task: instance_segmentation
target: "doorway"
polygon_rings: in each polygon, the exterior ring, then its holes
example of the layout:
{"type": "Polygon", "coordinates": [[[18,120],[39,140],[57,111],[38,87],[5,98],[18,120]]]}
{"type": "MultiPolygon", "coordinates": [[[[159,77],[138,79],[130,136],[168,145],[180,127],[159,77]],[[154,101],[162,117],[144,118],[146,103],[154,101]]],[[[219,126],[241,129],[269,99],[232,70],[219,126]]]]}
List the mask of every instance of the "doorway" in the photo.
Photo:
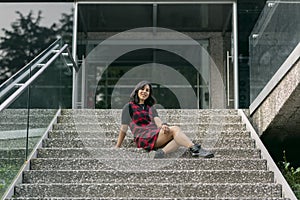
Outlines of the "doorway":
{"type": "Polygon", "coordinates": [[[159,104],[165,108],[197,108],[201,109],[214,108],[234,108],[234,90],[235,86],[234,65],[234,39],[236,35],[234,34],[233,3],[179,3],[161,3],[145,2],[125,3],[78,2],[77,7],[76,55],[82,66],[76,82],[78,89],[75,93],[75,106],[82,108],[121,108],[128,99],[130,93],[137,82],[145,79],[153,83],[154,94],[159,104]],[[120,55],[103,55],[110,51],[114,52],[121,51],[120,55]],[[114,47],[103,46],[109,44],[114,47]]]}

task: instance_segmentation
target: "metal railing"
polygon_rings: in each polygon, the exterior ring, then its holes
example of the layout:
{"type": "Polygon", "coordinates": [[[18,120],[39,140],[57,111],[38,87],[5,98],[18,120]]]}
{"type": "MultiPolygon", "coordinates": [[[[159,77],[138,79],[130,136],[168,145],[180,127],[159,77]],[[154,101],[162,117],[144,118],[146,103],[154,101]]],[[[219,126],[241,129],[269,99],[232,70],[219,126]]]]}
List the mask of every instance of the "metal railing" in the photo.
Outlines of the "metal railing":
{"type": "Polygon", "coordinates": [[[35,156],[36,149],[40,146],[42,140],[51,128],[61,108],[70,108],[72,104],[72,81],[73,75],[72,70],[78,71],[78,67],[68,49],[68,45],[63,43],[62,39],[58,39],[52,44],[0,86],[0,181],[0,197],[4,198],[8,198],[13,195],[14,187],[22,178],[22,171],[29,168],[29,160],[35,156]]]}
{"type": "Polygon", "coordinates": [[[286,1],[268,0],[257,21],[249,37],[249,52],[250,60],[249,58],[250,88],[250,104],[257,103],[257,98],[261,98],[264,88],[267,87],[271,80],[276,74],[297,46],[300,41],[300,19],[299,14],[300,4],[300,0],[290,1],[286,1]]]}
{"type": "Polygon", "coordinates": [[[69,58],[72,63],[67,63],[65,59],[63,59],[64,63],[69,67],[74,67],[77,73],[79,69],[70,52],[67,44],[63,45],[60,49],[56,49],[61,46],[62,40],[57,38],[57,40],[25,66],[2,84],[0,86],[0,99],[1,99],[12,90],[15,88],[20,88],[11,95],[5,101],[1,103],[0,108],[0,112],[12,103],[14,99],[18,97],[22,91],[26,88],[50,65],[54,62],[57,57],[61,55],[69,58]],[[21,82],[30,74],[31,78],[24,83],[21,82]],[[38,68],[40,68],[33,76],[31,73],[38,68]],[[42,63],[48,59],[50,59],[46,63],[42,63]],[[67,51],[66,53],[63,51],[67,51]]]}

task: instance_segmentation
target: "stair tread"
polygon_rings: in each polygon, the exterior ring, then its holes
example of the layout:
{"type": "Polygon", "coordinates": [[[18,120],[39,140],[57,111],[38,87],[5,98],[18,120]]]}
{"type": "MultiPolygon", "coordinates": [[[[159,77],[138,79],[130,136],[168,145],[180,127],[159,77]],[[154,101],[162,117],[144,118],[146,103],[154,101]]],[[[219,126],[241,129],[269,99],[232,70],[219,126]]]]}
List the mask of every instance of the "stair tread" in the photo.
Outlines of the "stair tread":
{"type": "Polygon", "coordinates": [[[43,184],[40,183],[36,184],[21,184],[15,188],[16,196],[23,196],[29,194],[24,192],[26,189],[33,196],[48,196],[50,195],[64,197],[121,197],[128,196],[126,197],[136,196],[153,197],[151,198],[159,197],[163,197],[167,196],[172,198],[189,197],[233,197],[281,197],[281,186],[277,184],[273,183],[220,183],[213,184],[211,183],[126,183],[128,184],[120,183],[92,183],[68,184],[70,183],[62,184],[43,184]]]}
{"type": "Polygon", "coordinates": [[[190,183],[198,182],[205,183],[273,183],[274,181],[272,172],[265,170],[133,170],[130,167],[129,170],[57,170],[38,170],[26,172],[23,175],[23,183],[122,183],[126,184],[131,183],[147,183],[151,182],[170,183],[175,183],[179,182],[190,183]]]}
{"type": "Polygon", "coordinates": [[[169,159],[151,160],[143,158],[135,158],[137,159],[130,158],[126,159],[118,158],[84,158],[38,158],[31,160],[31,170],[46,169],[62,169],[87,170],[108,169],[119,169],[117,170],[127,169],[126,165],[127,166],[131,166],[133,162],[138,166],[142,163],[145,165],[151,165],[153,166],[163,164],[163,168],[162,166],[161,169],[169,169],[170,165],[174,170],[196,170],[212,170],[210,169],[219,170],[241,170],[245,169],[250,170],[254,169],[259,170],[267,170],[266,160],[260,159],[236,159],[228,158],[196,159],[183,158],[179,159],[169,159]]]}
{"type": "MultiPolygon", "coordinates": [[[[81,156],[86,157],[98,157],[105,156],[110,157],[115,154],[116,155],[122,155],[127,159],[131,157],[138,156],[147,156],[149,153],[141,149],[133,148],[125,148],[115,149],[114,147],[104,148],[98,147],[100,148],[87,147],[71,148],[73,147],[67,148],[58,147],[54,148],[44,148],[38,149],[38,157],[40,158],[46,156],[53,155],[61,157],[64,153],[68,157],[77,157],[81,156]]],[[[260,150],[255,148],[205,148],[214,152],[215,152],[215,156],[226,157],[231,157],[235,155],[244,155],[244,154],[249,156],[249,154],[256,157],[260,157],[260,150]]],[[[177,158],[185,153],[187,153],[186,149],[182,149],[182,151],[178,151],[173,153],[169,153],[170,157],[177,158]]]]}
{"type": "MultiPolygon", "coordinates": [[[[117,138],[119,133],[119,131],[118,130],[110,131],[102,131],[100,132],[96,130],[87,131],[81,130],[53,130],[49,132],[49,139],[56,138],[69,138],[67,139],[74,138],[80,138],[84,139],[93,138],[117,138]]],[[[196,131],[198,132],[192,131],[185,131],[185,132],[188,136],[193,135],[197,137],[208,137],[208,136],[212,137],[216,137],[217,136],[223,138],[251,138],[250,136],[250,132],[248,131],[214,131],[216,132],[210,131],[196,131]]],[[[126,135],[126,138],[133,138],[132,132],[128,131],[126,135]]]]}
{"type": "Polygon", "coordinates": [[[195,173],[204,172],[223,173],[227,173],[231,172],[236,173],[253,173],[251,172],[265,173],[263,172],[271,173],[268,169],[262,170],[236,170],[221,170],[223,169],[216,170],[204,169],[206,170],[192,169],[189,170],[185,169],[179,169],[181,170],[175,169],[162,169],[158,171],[157,170],[145,169],[138,169],[134,170],[129,168],[130,169],[123,170],[125,169],[112,170],[114,169],[95,169],[87,170],[89,169],[82,170],[62,169],[34,170],[25,171],[26,174],[33,172],[33,173],[42,172],[54,172],[63,173],[67,172],[67,173],[71,172],[80,173],[99,173],[103,172],[112,173],[131,173],[135,174],[136,173],[138,174],[143,172],[144,173],[163,173],[161,172],[168,173],[195,173]]]}
{"type": "MultiPolygon", "coordinates": [[[[144,197],[129,197],[131,198],[125,197],[107,197],[103,198],[99,197],[83,197],[85,198],[79,197],[70,197],[72,198],[66,197],[32,197],[28,198],[24,197],[18,197],[20,198],[16,198],[6,199],[9,200],[130,200],[178,200],[178,198],[158,197],[154,198],[144,197]]],[[[274,197],[276,198],[268,197],[257,197],[245,198],[237,197],[239,198],[231,197],[225,197],[227,198],[218,197],[218,200],[254,200],[252,199],[259,200],[290,200],[286,198],[274,197]]],[[[216,200],[216,198],[202,197],[180,197],[181,200],[216,200]]]]}
{"type": "MultiPolygon", "coordinates": [[[[117,138],[103,138],[105,139],[97,138],[83,138],[85,139],[75,138],[70,139],[64,138],[48,138],[43,141],[43,147],[62,147],[60,148],[69,147],[96,147],[100,146],[105,147],[110,147],[114,146],[117,142],[117,138]]],[[[205,137],[194,137],[196,138],[190,137],[195,143],[199,143],[205,147],[220,147],[218,148],[224,147],[228,147],[253,148],[255,147],[255,143],[254,139],[250,138],[223,138],[217,137],[213,138],[205,137]]],[[[122,146],[127,148],[130,147],[136,147],[136,145],[132,138],[125,138],[123,141],[122,146]]]]}
{"type": "MultiPolygon", "coordinates": [[[[157,183],[128,183],[128,185],[144,185],[146,186],[151,185],[155,186],[160,185],[180,185],[178,186],[185,185],[192,185],[190,186],[197,185],[208,185],[215,186],[213,185],[228,186],[275,186],[273,185],[279,186],[279,184],[275,183],[197,183],[193,182],[181,183],[163,183],[159,182],[157,183]]],[[[65,183],[53,183],[49,184],[45,183],[38,183],[34,184],[30,183],[21,183],[20,186],[37,185],[37,186],[42,185],[48,186],[46,185],[120,185],[120,183],[65,183]]]]}

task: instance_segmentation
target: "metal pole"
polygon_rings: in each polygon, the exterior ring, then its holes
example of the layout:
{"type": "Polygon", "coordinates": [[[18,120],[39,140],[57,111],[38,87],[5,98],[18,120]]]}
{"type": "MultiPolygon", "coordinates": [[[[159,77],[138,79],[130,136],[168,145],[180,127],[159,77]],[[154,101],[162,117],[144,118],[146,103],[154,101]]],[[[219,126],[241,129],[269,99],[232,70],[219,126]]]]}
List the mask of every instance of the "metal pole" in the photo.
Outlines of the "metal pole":
{"type": "Polygon", "coordinates": [[[233,55],[234,79],[234,108],[237,109],[239,108],[239,101],[238,80],[238,46],[237,39],[238,35],[237,30],[237,2],[233,2],[233,52],[234,50],[233,55]]]}
{"type": "MultiPolygon", "coordinates": [[[[74,18],[73,25],[73,33],[72,50],[72,54],[75,61],[76,61],[76,54],[77,36],[77,28],[78,10],[78,2],[74,3],[74,13],[73,20],[74,18]]],[[[75,109],[76,107],[77,97],[78,99],[78,94],[77,88],[78,90],[77,83],[77,78],[78,73],[74,70],[73,71],[73,79],[72,96],[72,108],[75,109]]]]}

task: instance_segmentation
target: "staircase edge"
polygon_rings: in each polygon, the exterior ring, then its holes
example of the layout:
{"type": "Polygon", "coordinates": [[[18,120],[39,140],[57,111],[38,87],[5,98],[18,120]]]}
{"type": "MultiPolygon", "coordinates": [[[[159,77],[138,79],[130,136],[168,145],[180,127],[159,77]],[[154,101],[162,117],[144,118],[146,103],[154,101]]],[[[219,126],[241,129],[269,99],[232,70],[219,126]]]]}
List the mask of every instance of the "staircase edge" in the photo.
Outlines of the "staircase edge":
{"type": "Polygon", "coordinates": [[[255,140],[255,144],[257,148],[261,150],[261,154],[262,158],[267,160],[267,165],[268,169],[274,173],[274,178],[275,182],[282,185],[282,196],[290,199],[291,200],[297,200],[297,198],[289,185],[279,169],[261,140],[254,128],[248,119],[246,115],[242,109],[238,109],[238,115],[240,115],[242,119],[242,122],[246,124],[246,130],[250,131],[251,137],[255,140]]]}

